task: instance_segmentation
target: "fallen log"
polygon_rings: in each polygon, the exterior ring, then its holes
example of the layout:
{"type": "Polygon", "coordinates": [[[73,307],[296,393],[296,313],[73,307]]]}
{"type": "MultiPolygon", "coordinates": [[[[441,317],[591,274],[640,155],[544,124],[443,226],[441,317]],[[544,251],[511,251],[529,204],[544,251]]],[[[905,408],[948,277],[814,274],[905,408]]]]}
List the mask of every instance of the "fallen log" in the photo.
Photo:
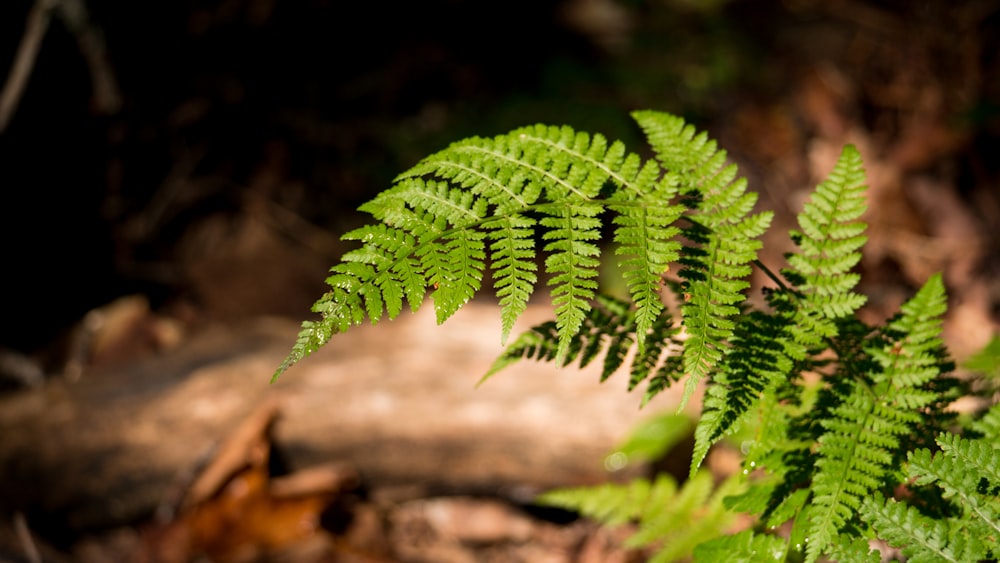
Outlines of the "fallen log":
{"type": "MultiPolygon", "coordinates": [[[[79,530],[109,528],[146,518],[172,495],[217,442],[266,401],[277,401],[280,414],[273,429],[275,452],[290,471],[339,460],[353,464],[369,485],[413,485],[505,494],[608,480],[601,459],[641,419],[676,405],[676,397],[666,392],[641,411],[639,393],[625,394],[626,376],[620,374],[600,385],[596,366],[583,371],[528,361],[510,367],[476,389],[475,384],[502,350],[499,340],[499,310],[492,304],[471,303],[442,326],[435,326],[431,308],[375,327],[364,325],[334,338],[328,345],[287,372],[276,384],[269,384],[270,375],[289,350],[299,325],[287,319],[263,319],[240,326],[206,327],[169,352],[81,377],[77,382],[54,380],[42,388],[0,397],[0,509],[28,514],[34,525],[79,530]]],[[[549,310],[531,307],[519,328],[550,318],[549,310]]]]}

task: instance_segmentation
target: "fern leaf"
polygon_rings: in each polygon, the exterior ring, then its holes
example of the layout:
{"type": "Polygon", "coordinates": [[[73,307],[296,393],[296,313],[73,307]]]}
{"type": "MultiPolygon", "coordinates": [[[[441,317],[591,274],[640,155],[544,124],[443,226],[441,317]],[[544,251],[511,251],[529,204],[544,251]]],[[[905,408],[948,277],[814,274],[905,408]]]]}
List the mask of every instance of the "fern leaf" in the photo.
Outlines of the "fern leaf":
{"type": "Polygon", "coordinates": [[[757,563],[761,561],[780,561],[785,559],[786,546],[785,541],[778,537],[766,534],[758,534],[750,530],[744,530],[735,534],[721,536],[701,544],[694,549],[693,554],[695,563],[712,563],[723,561],[730,563],[757,563]]]}
{"type": "Polygon", "coordinates": [[[479,289],[483,273],[485,252],[483,240],[485,233],[467,229],[453,230],[443,237],[442,241],[424,245],[416,252],[422,260],[426,278],[435,289],[432,295],[438,324],[441,324],[472,298],[479,289]]]}
{"type": "Polygon", "coordinates": [[[831,413],[833,417],[822,422],[827,431],[819,440],[820,457],[816,464],[817,470],[813,484],[814,495],[813,505],[809,507],[809,543],[806,550],[808,562],[816,561],[833,540],[855,516],[864,498],[873,491],[877,490],[891,458],[887,450],[894,446],[893,439],[879,424],[874,414],[875,401],[864,386],[856,383],[850,396],[831,413]]]}
{"type": "Polygon", "coordinates": [[[595,242],[601,238],[600,231],[601,222],[597,217],[601,210],[597,205],[556,206],[543,209],[550,214],[540,220],[541,225],[549,229],[542,237],[549,241],[543,249],[550,254],[545,261],[546,271],[554,275],[547,283],[553,287],[551,293],[555,311],[559,342],[556,357],[559,362],[567,355],[572,338],[579,330],[596,292],[600,250],[595,242]]]}
{"type": "Polygon", "coordinates": [[[557,324],[553,321],[542,322],[523,333],[496,359],[479,384],[521,358],[532,358],[543,361],[557,361],[563,368],[576,360],[580,368],[586,367],[602,350],[607,352],[601,379],[606,379],[621,365],[632,342],[630,336],[635,329],[634,311],[630,310],[626,302],[604,295],[597,295],[595,304],[586,314],[580,328],[570,341],[568,351],[561,359],[557,359],[560,342],[557,324]]]}
{"type": "Polygon", "coordinates": [[[841,534],[833,544],[831,550],[831,555],[837,563],[882,563],[882,558],[881,553],[877,550],[871,548],[868,540],[858,537],[841,534]]]}
{"type": "Polygon", "coordinates": [[[738,431],[742,425],[743,420],[760,402],[763,396],[774,392],[775,387],[785,380],[792,367],[792,361],[784,355],[780,342],[786,330],[787,321],[779,316],[754,311],[740,317],[731,342],[732,348],[727,351],[719,371],[707,386],[701,417],[695,432],[695,441],[690,470],[692,475],[696,472],[710,447],[724,436],[738,431]]]}
{"type": "Polygon", "coordinates": [[[652,483],[645,479],[636,479],[626,484],[607,483],[591,487],[563,488],[548,491],[536,497],[535,501],[540,504],[574,511],[608,525],[618,525],[639,519],[650,506],[669,499],[676,494],[677,486],[675,481],[666,474],[662,474],[652,483]]]}
{"type": "Polygon", "coordinates": [[[996,403],[983,413],[978,419],[971,422],[970,427],[975,431],[980,433],[985,437],[993,439],[995,442],[1000,443],[1000,403],[996,403]]]}
{"type": "Polygon", "coordinates": [[[738,305],[746,299],[743,293],[750,284],[746,279],[751,271],[749,263],[755,259],[761,242],[754,239],[762,234],[770,224],[771,215],[760,214],[743,219],[737,219],[737,223],[715,225],[715,230],[708,235],[703,258],[689,261],[681,273],[688,281],[687,291],[690,298],[681,308],[688,337],[684,349],[684,367],[688,378],[679,409],[683,409],[698,383],[719,365],[735,328],[733,317],[739,314],[738,305]]]}
{"type": "Polygon", "coordinates": [[[577,511],[582,515],[610,525],[637,522],[638,530],[626,540],[625,546],[634,548],[653,547],[655,553],[648,559],[652,563],[662,563],[687,559],[698,545],[722,534],[733,518],[723,505],[722,498],[738,491],[740,484],[737,478],[727,479],[713,491],[712,476],[707,472],[700,472],[679,488],[669,475],[659,474],[652,484],[644,479],[637,479],[627,484],[604,484],[593,487],[558,489],[544,493],[535,500],[541,504],[577,511]]]}
{"type": "MultiPolygon", "coordinates": [[[[677,338],[678,328],[672,326],[672,318],[666,314],[661,314],[653,323],[649,330],[644,333],[646,344],[644,348],[638,351],[632,361],[628,390],[632,390],[642,382],[648,380],[655,374],[661,378],[665,375],[676,372],[680,357],[679,352],[682,348],[682,344],[677,338]]],[[[657,389],[651,380],[643,401],[647,402],[666,386],[657,389]]],[[[669,384],[674,380],[670,379],[665,383],[669,384]]]]}
{"type": "Polygon", "coordinates": [[[920,563],[924,562],[928,563],[944,561],[959,562],[979,560],[979,557],[970,557],[963,547],[961,540],[957,540],[946,520],[936,520],[923,515],[915,508],[898,502],[893,499],[886,500],[882,495],[876,493],[873,498],[866,499],[862,511],[865,520],[873,526],[880,536],[894,546],[900,547],[910,562],[920,563]]]}
{"type": "Polygon", "coordinates": [[[654,112],[634,112],[633,116],[645,133],[659,161],[686,194],[697,193],[699,201],[693,217],[695,225],[683,233],[696,246],[687,249],[681,262],[686,266],[679,274],[687,280],[688,301],[681,307],[688,336],[684,346],[684,368],[688,377],[680,407],[684,407],[700,381],[710,374],[723,357],[725,347],[735,328],[731,318],[740,312],[736,305],[746,299],[742,293],[749,285],[750,263],[756,259],[761,243],[756,239],[767,229],[773,216],[768,212],[749,215],[756,202],[756,193],[746,192],[746,181],[736,178],[736,165],[726,166],[726,154],[704,133],[696,135],[694,129],[675,116],[654,112]]]}
{"type": "MultiPolygon", "coordinates": [[[[643,193],[635,203],[609,206],[616,214],[613,221],[616,226],[614,239],[618,246],[615,253],[623,257],[619,262],[628,291],[637,309],[637,325],[638,347],[641,354],[645,349],[646,334],[653,326],[663,310],[661,294],[664,275],[670,264],[678,260],[681,245],[675,238],[681,231],[675,224],[685,210],[684,206],[667,204],[676,194],[676,185],[667,181],[657,183],[657,188],[643,193]]],[[[651,163],[643,169],[636,181],[637,185],[651,185],[659,169],[651,163]]]]}
{"type": "Polygon", "coordinates": [[[515,322],[525,310],[537,279],[536,271],[534,242],[531,238],[535,224],[534,220],[517,214],[507,215],[484,224],[484,228],[489,230],[489,238],[493,239],[490,258],[492,265],[495,291],[501,307],[501,318],[502,330],[501,343],[505,345],[515,322]]]}
{"type": "Polygon", "coordinates": [[[703,472],[685,482],[676,498],[654,505],[658,508],[641,520],[639,530],[626,541],[626,545],[655,546],[655,551],[649,559],[650,563],[663,563],[689,560],[696,546],[721,535],[732,522],[734,515],[727,510],[722,502],[724,498],[739,491],[742,486],[738,477],[731,476],[714,488],[710,474],[703,472]]]}
{"type": "Polygon", "coordinates": [[[1000,452],[991,444],[983,440],[970,440],[944,432],[936,439],[943,452],[933,456],[928,449],[921,449],[909,455],[909,474],[916,479],[915,483],[919,485],[934,483],[943,489],[946,498],[957,497],[963,510],[983,528],[986,534],[995,538],[994,545],[1000,545],[1000,452]]]}
{"type": "Polygon", "coordinates": [[[632,292],[642,304],[644,324],[658,312],[649,290],[649,272],[671,257],[661,254],[673,232],[656,222],[670,203],[653,199],[668,184],[658,185],[659,168],[626,151],[623,144],[566,127],[535,125],[491,138],[475,137],[459,141],[425,159],[396,178],[393,185],[359,208],[378,222],[344,236],[362,246],[346,254],[328,281],[335,289],[315,304],[321,320],[309,323],[275,376],[325,343],[329,336],[367,318],[376,323],[386,311],[391,319],[400,313],[405,298],[413,311],[420,307],[426,291],[432,288],[437,320],[442,323],[477,293],[488,267],[501,305],[502,340],[506,340],[516,319],[524,310],[537,281],[535,240],[539,234],[544,243],[546,273],[550,275],[560,343],[558,355],[566,355],[572,335],[578,330],[594,296],[601,214],[611,202],[601,192],[609,181],[617,187],[616,206],[640,216],[648,211],[650,222],[632,221],[624,228],[645,229],[639,236],[652,236],[647,254],[635,243],[638,258],[629,263],[632,292]]]}
{"type": "Polygon", "coordinates": [[[861,259],[860,250],[868,238],[863,234],[867,225],[858,219],[866,211],[865,195],[865,175],[860,155],[855,147],[848,145],[844,149],[834,168],[826,179],[816,189],[797,217],[801,231],[792,231],[792,238],[801,250],[787,256],[790,267],[785,270],[786,276],[799,282],[797,288],[802,297],[796,316],[795,340],[804,348],[815,347],[824,338],[834,336],[837,331],[833,321],[851,315],[865,303],[866,297],[853,291],[860,277],[850,271],[861,259]]]}
{"type": "Polygon", "coordinates": [[[903,314],[889,325],[889,330],[899,335],[899,339],[886,342],[883,348],[868,350],[882,368],[872,374],[873,387],[860,380],[844,385],[847,391],[842,400],[821,423],[826,432],[819,438],[819,458],[813,485],[815,496],[811,514],[807,560],[814,561],[833,539],[855,516],[863,498],[878,488],[886,478],[900,444],[899,437],[917,430],[925,415],[924,407],[937,398],[934,394],[915,389],[939,372],[937,355],[929,353],[940,345],[940,318],[944,311],[944,288],[939,276],[933,276],[901,309],[903,314]]]}

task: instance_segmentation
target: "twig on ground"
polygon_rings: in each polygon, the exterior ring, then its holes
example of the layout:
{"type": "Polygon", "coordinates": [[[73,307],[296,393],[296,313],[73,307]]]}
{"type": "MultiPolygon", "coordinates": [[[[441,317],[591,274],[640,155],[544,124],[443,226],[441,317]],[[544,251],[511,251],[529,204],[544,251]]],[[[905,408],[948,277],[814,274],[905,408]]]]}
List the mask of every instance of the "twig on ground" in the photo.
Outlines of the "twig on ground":
{"type": "Polygon", "coordinates": [[[35,63],[42,40],[47,30],[52,13],[56,14],[77,40],[78,46],[89,70],[93,88],[92,107],[99,114],[114,114],[120,109],[122,102],[116,79],[107,55],[107,49],[100,29],[91,22],[83,0],[36,0],[28,14],[26,28],[7,79],[0,94],[0,134],[6,129],[20,101],[35,63]]]}
{"type": "Polygon", "coordinates": [[[20,511],[14,515],[13,522],[14,528],[23,549],[26,560],[30,563],[42,563],[42,558],[28,528],[24,515],[20,511]]]}
{"type": "Polygon", "coordinates": [[[0,95],[0,132],[5,130],[17,106],[33,67],[40,45],[48,26],[51,12],[57,0],[37,0],[28,14],[25,32],[20,44],[6,82],[0,95]]]}

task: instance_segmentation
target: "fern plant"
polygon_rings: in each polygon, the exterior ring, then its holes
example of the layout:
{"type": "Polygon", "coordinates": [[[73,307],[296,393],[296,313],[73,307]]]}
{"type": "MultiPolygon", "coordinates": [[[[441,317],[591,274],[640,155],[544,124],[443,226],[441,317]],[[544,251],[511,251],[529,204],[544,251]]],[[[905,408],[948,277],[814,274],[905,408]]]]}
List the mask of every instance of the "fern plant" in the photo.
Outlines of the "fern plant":
{"type": "MultiPolygon", "coordinates": [[[[997,425],[982,422],[996,413],[959,419],[946,407],[967,389],[955,378],[940,336],[947,295],[940,275],[933,276],[884,326],[868,326],[855,315],[865,302],[855,270],[865,242],[865,176],[859,151],[847,145],[832,172],[813,192],[790,235],[797,248],[776,273],[758,260],[761,236],[770,225],[772,213],[756,211],[757,197],[714,141],[676,116],[651,110],[632,113],[653,151],[650,159],[627,150],[623,143],[563,126],[535,125],[491,138],[472,138],[456,142],[400,175],[391,187],[361,207],[374,221],[343,236],[359,245],[330,270],[329,291],[313,305],[319,319],[307,321],[274,379],[351,325],[397,317],[406,306],[417,311],[428,293],[441,324],[478,293],[487,277],[500,304],[500,338],[505,343],[541,279],[549,287],[555,318],[515,338],[485,377],[525,358],[585,365],[603,356],[602,379],[626,370],[630,389],[645,384],[644,401],[683,380],[682,408],[701,384],[705,390],[687,487],[704,486],[700,466],[711,449],[736,432],[752,435],[738,486],[725,486],[715,505],[756,516],[756,525],[732,535],[698,529],[694,557],[712,561],[721,552],[740,560],[878,560],[868,541],[881,538],[916,560],[986,559],[1000,555],[996,462],[997,425]],[[614,261],[622,273],[627,300],[602,295],[597,279],[606,238],[614,243],[614,261]],[[754,266],[771,278],[762,306],[752,307],[746,293],[754,266]],[[676,293],[679,311],[665,307],[664,292],[676,293]]],[[[669,528],[652,524],[682,513],[665,511],[664,500],[688,493],[702,504],[710,497],[662,482],[552,494],[544,498],[613,522],[626,517],[642,524],[634,544],[657,544],[669,528]]],[[[672,532],[656,560],[671,560],[684,540],[672,532]]]]}

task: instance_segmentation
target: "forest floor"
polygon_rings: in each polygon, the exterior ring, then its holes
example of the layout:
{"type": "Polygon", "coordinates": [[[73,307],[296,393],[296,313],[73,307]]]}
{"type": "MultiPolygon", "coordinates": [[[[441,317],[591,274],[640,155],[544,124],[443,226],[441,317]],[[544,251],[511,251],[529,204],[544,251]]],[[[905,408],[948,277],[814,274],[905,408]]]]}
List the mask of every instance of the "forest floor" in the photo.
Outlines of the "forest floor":
{"type": "MultiPolygon", "coordinates": [[[[845,143],[860,148],[869,179],[869,239],[860,268],[866,321],[883,321],[933,273],[942,271],[949,295],[944,340],[961,363],[1000,331],[1000,210],[1000,12],[989,2],[870,5],[862,2],[721,3],[718,10],[699,10],[676,3],[630,5],[596,0],[543,3],[557,18],[516,2],[497,24],[513,27],[535,16],[541,23],[523,32],[552,39],[552,53],[518,67],[485,51],[468,33],[409,34],[388,23],[366,62],[327,54],[350,52],[358,33],[327,37],[323,30],[374,17],[370,12],[332,14],[322,1],[289,13],[263,0],[215,3],[187,12],[156,4],[164,20],[180,22],[181,34],[150,24],[150,38],[121,23],[134,13],[107,14],[96,1],[92,20],[102,27],[126,104],[120,111],[68,110],[53,92],[64,77],[45,68],[79,49],[65,31],[36,63],[38,75],[4,137],[13,181],[26,186],[5,196],[4,239],[34,241],[10,250],[9,262],[34,265],[16,280],[1,343],[7,379],[3,397],[46,397],[46,387],[85,383],[90,374],[172,356],[211,327],[228,327],[234,335],[261,319],[280,319],[288,337],[322,291],[325,272],[345,248],[337,237],[363,220],[353,210],[421,156],[465,135],[488,134],[543,120],[621,135],[640,151],[642,140],[626,121],[631,108],[678,112],[712,133],[776,216],[760,259],[779,266],[804,195],[829,172],[845,143]],[[56,208],[37,185],[81,185],[56,208]],[[142,61],[143,47],[162,41],[179,60],[142,61]],[[38,159],[50,151],[70,155],[63,171],[38,159]],[[30,229],[62,233],[58,247],[30,229]],[[91,280],[66,282],[67,271],[91,280]]],[[[629,528],[605,529],[566,513],[541,510],[517,494],[490,487],[381,481],[359,469],[378,462],[343,458],[321,460],[298,473],[278,474],[273,458],[283,449],[280,413],[265,402],[215,424],[217,450],[190,467],[186,490],[171,492],[176,512],[148,512],[143,519],[99,530],[46,525],[44,509],[0,503],[0,557],[13,561],[152,562],[212,561],[605,562],[643,561],[643,553],[622,547],[629,528]],[[186,494],[202,502],[198,511],[179,511],[186,494]],[[298,493],[285,498],[275,491],[291,485],[298,493]],[[191,492],[200,477],[209,492],[191,492]]],[[[474,383],[497,347],[471,344],[476,360],[449,362],[454,345],[421,329],[401,329],[398,337],[360,339],[353,354],[376,366],[386,346],[421,351],[426,357],[405,359],[429,382],[436,370],[474,383]]],[[[593,451],[607,452],[644,414],[636,412],[603,429],[593,451]]],[[[561,417],[588,417],[578,409],[595,393],[623,393],[600,387],[570,388],[561,417]]],[[[490,334],[488,297],[481,314],[464,327],[490,334]]],[[[539,392],[514,378],[497,395],[539,392]]],[[[723,451],[712,467],[720,479],[735,467],[723,451]]],[[[544,426],[522,438],[546,449],[544,426]]],[[[627,396],[608,409],[632,408],[636,398],[627,396]]],[[[445,1],[420,18],[457,6],[445,1]]],[[[0,426],[9,441],[23,430],[0,426]]],[[[86,85],[86,71],[69,76],[86,85]]]]}

